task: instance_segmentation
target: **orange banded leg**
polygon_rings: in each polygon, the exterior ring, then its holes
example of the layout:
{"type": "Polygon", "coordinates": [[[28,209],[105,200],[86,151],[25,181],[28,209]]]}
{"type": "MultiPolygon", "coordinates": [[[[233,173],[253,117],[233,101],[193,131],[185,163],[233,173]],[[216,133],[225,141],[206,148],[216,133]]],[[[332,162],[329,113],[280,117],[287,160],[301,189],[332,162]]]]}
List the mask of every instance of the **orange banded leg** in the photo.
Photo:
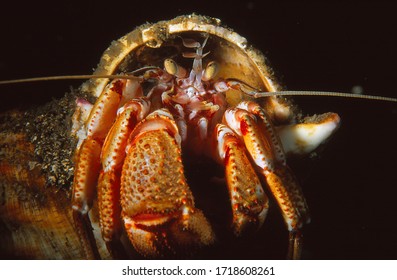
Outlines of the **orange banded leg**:
{"type": "Polygon", "coordinates": [[[213,242],[214,236],[209,223],[200,210],[195,207],[193,196],[188,186],[185,178],[181,155],[180,138],[176,124],[168,110],[162,109],[154,112],[136,126],[130,138],[127,148],[127,155],[122,169],[121,186],[121,197],[122,217],[126,231],[131,242],[138,252],[149,257],[158,257],[188,250],[198,246],[207,245],[213,242]]]}
{"type": "Polygon", "coordinates": [[[98,197],[100,224],[103,239],[106,243],[108,249],[114,257],[124,257],[123,253],[123,248],[119,242],[119,238],[121,233],[120,208],[120,185],[121,169],[125,156],[125,152],[128,138],[136,124],[144,118],[148,114],[150,103],[144,99],[135,99],[126,104],[118,111],[118,115],[116,120],[109,132],[102,149],[101,157],[102,169],[98,181],[98,197]]]}
{"type": "Polygon", "coordinates": [[[100,153],[103,142],[116,116],[117,111],[121,96],[117,89],[116,83],[110,83],[105,89],[93,106],[87,120],[85,120],[85,125],[87,130],[85,139],[80,139],[81,143],[77,147],[75,156],[76,166],[74,174],[72,204],[74,210],[79,211],[84,214],[88,213],[92,205],[93,195],[98,177],[100,168],[100,153]],[[89,197],[84,193],[90,193],[89,197]]]}
{"type": "Polygon", "coordinates": [[[80,140],[76,150],[76,166],[74,174],[72,205],[75,226],[80,237],[81,244],[84,249],[87,259],[98,259],[100,258],[93,233],[88,213],[92,206],[98,177],[100,169],[100,155],[102,144],[111,126],[116,115],[121,98],[121,93],[119,85],[120,81],[115,81],[107,86],[94,105],[85,123],[86,130],[86,140],[80,140]]]}
{"type": "Polygon", "coordinates": [[[225,175],[227,182],[232,209],[233,217],[233,226],[235,234],[239,235],[251,229],[258,229],[263,223],[267,214],[268,208],[268,199],[262,188],[259,180],[246,154],[244,145],[235,133],[230,129],[224,125],[218,124],[215,129],[215,133],[217,145],[216,150],[219,158],[225,167],[225,175]]]}
{"type": "Polygon", "coordinates": [[[250,155],[264,177],[268,186],[280,208],[285,222],[290,234],[290,243],[288,256],[291,258],[299,258],[301,247],[300,229],[304,223],[308,223],[310,219],[307,205],[301,189],[292,173],[286,164],[283,150],[277,135],[270,121],[261,107],[253,102],[242,102],[234,109],[225,111],[225,121],[235,132],[241,136],[250,155]]]}
{"type": "Polygon", "coordinates": [[[84,126],[86,130],[85,136],[79,135],[80,139],[76,151],[76,166],[74,176],[72,202],[73,214],[76,228],[79,234],[83,248],[84,248],[87,258],[100,258],[94,238],[88,213],[92,205],[100,169],[100,155],[102,144],[112,125],[116,116],[119,105],[125,89],[126,80],[113,80],[105,89],[91,109],[90,114],[81,114],[75,121],[84,121],[84,126]],[[89,117],[85,120],[86,115],[89,117]]]}
{"type": "MultiPolygon", "coordinates": [[[[290,190],[298,208],[298,211],[302,219],[302,223],[305,224],[310,222],[310,216],[307,204],[300,186],[297,179],[286,163],[286,157],[282,143],[278,134],[274,128],[269,118],[263,109],[255,102],[242,102],[237,107],[241,106],[241,107],[246,109],[257,117],[259,128],[263,135],[269,142],[275,154],[275,165],[276,173],[283,178],[283,182],[290,187],[290,190]]],[[[316,137],[318,142],[324,141],[324,136],[320,137],[316,137]]],[[[312,125],[318,127],[323,126],[323,123],[317,123],[312,125]]],[[[317,142],[316,147],[320,144],[317,142]]]]}
{"type": "Polygon", "coordinates": [[[81,243],[87,258],[88,259],[96,259],[100,258],[94,238],[88,213],[91,208],[95,193],[97,178],[100,168],[100,158],[101,144],[97,141],[93,139],[86,139],[82,144],[79,150],[77,158],[74,180],[73,185],[72,202],[73,216],[76,229],[80,238],[81,243]]]}
{"type": "MultiPolygon", "coordinates": [[[[326,141],[336,130],[340,124],[340,117],[334,113],[327,113],[305,118],[302,123],[276,128],[277,134],[272,126],[266,113],[259,105],[253,102],[242,102],[237,107],[245,109],[253,114],[257,117],[259,126],[261,126],[264,135],[270,140],[276,154],[277,161],[275,175],[271,176],[275,180],[281,182],[287,186],[290,186],[289,190],[296,201],[296,205],[298,209],[303,224],[310,222],[310,217],[307,205],[300,187],[297,180],[292,172],[286,164],[285,154],[292,155],[303,155],[308,154],[316,149],[320,145],[326,141]]],[[[299,258],[302,245],[302,234],[300,230],[290,230],[289,250],[288,257],[294,259],[299,258]]]]}

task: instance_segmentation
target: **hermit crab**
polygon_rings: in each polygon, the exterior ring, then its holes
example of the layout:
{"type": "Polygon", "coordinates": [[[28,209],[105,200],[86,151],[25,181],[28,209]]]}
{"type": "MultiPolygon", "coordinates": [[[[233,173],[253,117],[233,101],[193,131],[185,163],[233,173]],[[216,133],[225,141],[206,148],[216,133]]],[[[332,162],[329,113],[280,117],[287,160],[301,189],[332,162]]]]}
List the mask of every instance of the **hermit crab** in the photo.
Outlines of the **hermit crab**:
{"type": "MultiPolygon", "coordinates": [[[[196,206],[195,193],[189,187],[185,172],[185,160],[205,157],[218,163],[224,170],[224,185],[229,195],[232,230],[236,236],[246,236],[264,225],[270,202],[275,201],[290,234],[288,258],[299,258],[302,244],[301,229],[310,219],[308,207],[297,179],[287,164],[288,156],[310,154],[329,138],[339,126],[340,118],[335,112],[303,118],[299,109],[287,98],[274,93],[282,90],[263,55],[248,44],[244,38],[222,25],[219,20],[190,14],[154,24],[145,24],[116,41],[105,51],[97,68],[90,80],[79,88],[67,136],[74,145],[70,154],[74,167],[64,172],[73,173],[73,180],[69,178],[71,201],[60,201],[62,212],[69,219],[70,227],[65,231],[67,236],[77,235],[85,258],[115,257],[124,258],[127,254],[123,251],[132,249],[146,257],[156,258],[182,255],[184,251],[209,246],[218,239],[206,212],[196,206]]],[[[1,165],[6,178],[12,177],[8,162],[1,165]]],[[[29,164],[30,170],[39,173],[35,164],[29,164]]],[[[46,178],[33,183],[44,186],[46,178]]]]}
{"type": "Polygon", "coordinates": [[[270,97],[260,104],[255,98],[260,92],[277,91],[277,87],[261,55],[248,46],[244,39],[227,28],[221,27],[216,20],[195,16],[190,16],[139,28],[115,43],[106,51],[95,75],[110,75],[123,73],[127,76],[110,81],[96,79],[83,85],[82,90],[92,93],[98,98],[93,106],[84,100],[78,100],[75,114],[73,133],[79,140],[76,152],[72,202],[75,222],[88,258],[98,256],[89,227],[88,213],[97,187],[101,231],[108,248],[114,255],[117,250],[115,243],[120,237],[123,227],[136,250],[146,256],[157,257],[190,247],[209,245],[214,241],[214,234],[209,223],[200,209],[195,208],[194,199],[184,176],[182,153],[207,155],[223,165],[231,205],[233,230],[238,236],[263,225],[268,208],[268,198],[259,180],[264,181],[279,207],[291,236],[290,257],[299,256],[300,244],[299,231],[302,226],[310,221],[306,202],[298,182],[286,164],[286,154],[310,153],[330,136],[340,123],[338,115],[329,113],[302,121],[297,118],[296,108],[284,98],[270,97]]]}

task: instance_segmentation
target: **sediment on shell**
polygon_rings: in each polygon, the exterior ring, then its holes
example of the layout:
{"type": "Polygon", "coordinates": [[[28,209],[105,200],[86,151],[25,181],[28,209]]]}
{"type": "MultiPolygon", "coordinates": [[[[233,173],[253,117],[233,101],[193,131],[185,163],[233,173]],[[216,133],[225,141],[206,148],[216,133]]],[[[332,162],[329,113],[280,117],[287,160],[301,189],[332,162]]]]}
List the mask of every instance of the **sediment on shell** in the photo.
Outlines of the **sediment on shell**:
{"type": "Polygon", "coordinates": [[[73,166],[72,161],[74,141],[69,138],[69,119],[74,109],[74,94],[68,94],[63,99],[53,101],[44,106],[23,112],[15,110],[3,113],[0,117],[0,258],[7,259],[79,259],[84,257],[72,223],[69,188],[73,174],[73,166]]]}

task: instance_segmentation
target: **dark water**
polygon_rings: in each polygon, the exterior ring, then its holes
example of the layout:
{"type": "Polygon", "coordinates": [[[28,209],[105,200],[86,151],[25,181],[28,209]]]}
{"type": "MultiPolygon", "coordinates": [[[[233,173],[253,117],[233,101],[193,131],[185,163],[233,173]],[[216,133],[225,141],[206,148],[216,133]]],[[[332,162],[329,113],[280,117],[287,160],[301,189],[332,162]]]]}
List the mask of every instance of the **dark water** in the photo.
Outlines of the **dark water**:
{"type": "MultiPolygon", "coordinates": [[[[101,54],[110,43],[144,22],[169,19],[181,14],[194,12],[220,18],[226,24],[245,37],[260,50],[264,51],[284,84],[291,90],[322,90],[349,91],[358,84],[369,94],[397,97],[395,81],[396,57],[395,29],[396,23],[395,4],[374,1],[353,5],[332,3],[320,4],[316,2],[273,4],[259,4],[263,1],[242,1],[238,4],[215,4],[210,2],[172,4],[165,2],[148,7],[144,1],[139,4],[130,2],[105,8],[93,3],[61,3],[55,6],[39,6],[35,3],[29,4],[22,9],[15,3],[10,3],[10,7],[0,18],[0,30],[2,37],[0,48],[0,79],[6,79],[65,74],[89,74],[96,66],[101,54]]],[[[397,126],[397,105],[378,102],[324,98],[301,97],[296,99],[303,109],[310,114],[332,111],[339,113],[342,119],[342,127],[318,157],[302,164],[298,160],[292,165],[302,183],[312,214],[312,223],[305,228],[305,241],[303,258],[316,259],[397,259],[396,193],[397,139],[395,133],[397,126]]],[[[277,210],[273,207],[263,230],[246,239],[237,240],[228,232],[223,233],[217,246],[207,252],[202,252],[202,258],[285,258],[287,234],[277,210]]],[[[22,105],[42,104],[53,97],[59,97],[69,90],[70,85],[78,87],[81,82],[69,81],[0,87],[1,110],[22,105]]],[[[217,188],[212,195],[208,186],[202,183],[205,192],[199,195],[203,208],[217,208],[222,215],[209,217],[217,224],[220,233],[227,227],[227,201],[221,199],[226,192],[217,188]],[[213,202],[221,204],[218,208],[213,202]]],[[[197,192],[202,181],[211,175],[198,176],[194,188],[197,192]]],[[[197,172],[206,172],[199,164],[197,172]]]]}

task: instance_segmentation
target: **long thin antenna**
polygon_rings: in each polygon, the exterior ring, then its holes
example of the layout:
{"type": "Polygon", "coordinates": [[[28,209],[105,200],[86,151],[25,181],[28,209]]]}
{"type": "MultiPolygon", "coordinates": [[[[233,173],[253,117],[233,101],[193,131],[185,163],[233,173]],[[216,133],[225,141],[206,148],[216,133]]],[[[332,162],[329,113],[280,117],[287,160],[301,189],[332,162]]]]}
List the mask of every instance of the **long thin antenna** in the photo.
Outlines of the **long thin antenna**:
{"type": "MultiPolygon", "coordinates": [[[[244,89],[240,87],[243,92],[255,98],[267,97],[272,96],[318,96],[352,98],[374,100],[392,102],[397,102],[397,98],[370,95],[366,95],[347,93],[337,92],[315,91],[290,91],[268,92],[257,92],[254,90],[250,90],[244,89]]],[[[139,69],[135,71],[130,73],[130,75],[124,74],[126,75],[74,75],[54,76],[31,78],[10,80],[0,81],[0,85],[13,84],[35,82],[47,81],[68,80],[96,79],[102,78],[113,79],[123,79],[138,80],[142,80],[142,78],[131,75],[136,73],[138,71],[152,69],[156,69],[156,67],[148,67],[144,69],[139,69]]],[[[248,87],[253,88],[245,84],[238,82],[240,86],[248,87]]]]}
{"type": "Polygon", "coordinates": [[[393,102],[397,102],[397,98],[381,96],[371,95],[365,95],[350,93],[341,92],[325,91],[291,91],[287,90],[289,91],[266,92],[252,92],[252,96],[256,97],[254,98],[273,96],[294,96],[292,95],[299,96],[322,96],[341,97],[354,98],[367,99],[385,101],[393,102]]]}
{"type": "Polygon", "coordinates": [[[272,96],[325,96],[336,97],[353,98],[366,99],[384,101],[393,102],[397,102],[397,98],[379,96],[369,95],[364,95],[348,93],[336,92],[314,91],[280,91],[278,92],[251,92],[252,96],[256,98],[272,96]]]}
{"type": "Polygon", "coordinates": [[[70,80],[95,79],[101,78],[116,79],[124,79],[141,80],[141,78],[135,76],[129,75],[67,75],[63,76],[54,76],[42,77],[32,78],[20,79],[10,80],[0,81],[0,85],[11,84],[25,83],[32,82],[51,81],[62,80],[70,80]]]}
{"type": "Polygon", "coordinates": [[[257,98],[273,96],[322,96],[335,97],[354,98],[374,100],[393,102],[397,102],[397,98],[379,96],[369,95],[338,92],[314,91],[287,91],[267,92],[263,92],[249,85],[244,82],[237,79],[227,79],[226,84],[231,88],[239,90],[248,95],[252,97],[257,98]]]}

